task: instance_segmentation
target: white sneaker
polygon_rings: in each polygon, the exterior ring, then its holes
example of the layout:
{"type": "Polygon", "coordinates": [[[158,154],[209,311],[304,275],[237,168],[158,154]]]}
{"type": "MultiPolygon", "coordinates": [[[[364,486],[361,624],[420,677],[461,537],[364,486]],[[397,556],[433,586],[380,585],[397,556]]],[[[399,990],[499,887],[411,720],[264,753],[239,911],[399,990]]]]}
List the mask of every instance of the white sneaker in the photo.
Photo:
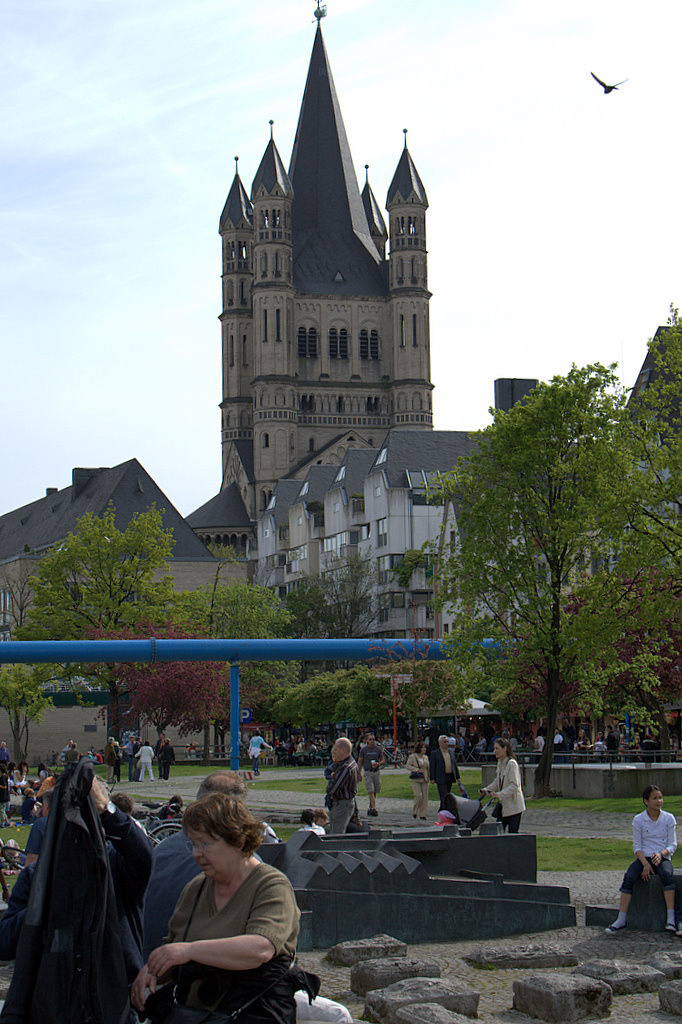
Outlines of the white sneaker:
{"type": "Polygon", "coordinates": [[[621,930],[623,930],[626,926],[625,924],[617,925],[614,923],[606,928],[605,931],[606,934],[613,935],[617,934],[621,930]]]}
{"type": "Polygon", "coordinates": [[[665,926],[665,930],[669,932],[677,933],[677,929],[675,925],[672,923],[668,922],[665,926]]]}

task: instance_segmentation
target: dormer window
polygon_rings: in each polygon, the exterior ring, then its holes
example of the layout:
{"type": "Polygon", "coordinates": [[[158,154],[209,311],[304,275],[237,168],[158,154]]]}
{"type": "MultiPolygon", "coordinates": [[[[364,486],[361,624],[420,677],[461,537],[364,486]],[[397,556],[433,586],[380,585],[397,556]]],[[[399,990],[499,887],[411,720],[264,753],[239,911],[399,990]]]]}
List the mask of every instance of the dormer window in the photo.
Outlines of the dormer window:
{"type": "Polygon", "coordinates": [[[335,478],[335,483],[339,483],[345,478],[346,470],[346,466],[342,465],[339,470],[335,478]]]}
{"type": "Polygon", "coordinates": [[[386,462],[387,456],[387,449],[383,448],[380,453],[376,461],[376,465],[380,465],[386,462]]]}

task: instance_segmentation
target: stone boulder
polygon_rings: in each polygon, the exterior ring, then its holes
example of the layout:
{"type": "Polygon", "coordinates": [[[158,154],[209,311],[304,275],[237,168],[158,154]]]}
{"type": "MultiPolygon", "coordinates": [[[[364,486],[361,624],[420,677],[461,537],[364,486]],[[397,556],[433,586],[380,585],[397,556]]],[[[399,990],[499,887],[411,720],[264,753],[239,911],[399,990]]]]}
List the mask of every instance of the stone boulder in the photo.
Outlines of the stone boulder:
{"type": "Polygon", "coordinates": [[[411,1005],[396,1012],[395,1019],[396,1024],[470,1024],[471,1018],[462,1014],[448,1010],[436,1003],[427,1003],[420,1006],[411,1005]]]}
{"type": "Polygon", "coordinates": [[[682,980],[674,980],[667,982],[660,987],[658,992],[659,996],[659,1003],[662,1011],[672,1014],[682,1016],[682,980]]]}
{"type": "Polygon", "coordinates": [[[578,965],[580,961],[578,956],[570,949],[537,944],[530,944],[513,948],[497,947],[490,947],[482,949],[463,957],[464,961],[474,967],[482,969],[537,968],[568,967],[578,965]]]}
{"type": "Polygon", "coordinates": [[[367,939],[345,941],[334,946],[328,951],[326,958],[330,963],[341,966],[351,966],[362,961],[373,959],[403,957],[407,956],[407,944],[385,934],[379,934],[367,939]]]}
{"type": "Polygon", "coordinates": [[[613,996],[612,989],[605,982],[582,975],[553,974],[533,975],[513,982],[513,1009],[549,1022],[569,1022],[591,1017],[604,1017],[609,1015],[613,996]]]}
{"type": "Polygon", "coordinates": [[[468,1017],[477,1017],[480,993],[465,983],[447,979],[416,978],[397,982],[384,989],[371,991],[366,995],[364,1016],[369,1020],[378,1021],[382,1024],[396,1024],[398,1011],[414,1005],[435,1004],[468,1017]]]}
{"type": "Polygon", "coordinates": [[[594,959],[586,962],[575,968],[571,974],[576,975],[582,975],[606,982],[611,988],[615,995],[626,995],[635,993],[656,991],[666,979],[665,974],[648,964],[638,961],[594,959]]]}
{"type": "Polygon", "coordinates": [[[657,954],[651,957],[650,966],[663,973],[668,980],[682,978],[682,953],[672,952],[666,952],[657,954]]]}
{"type": "Polygon", "coordinates": [[[351,968],[350,983],[351,991],[364,997],[371,990],[385,988],[394,983],[402,980],[420,977],[429,978],[441,978],[441,969],[435,961],[429,960],[422,960],[404,956],[363,961],[356,964],[351,968]]]}

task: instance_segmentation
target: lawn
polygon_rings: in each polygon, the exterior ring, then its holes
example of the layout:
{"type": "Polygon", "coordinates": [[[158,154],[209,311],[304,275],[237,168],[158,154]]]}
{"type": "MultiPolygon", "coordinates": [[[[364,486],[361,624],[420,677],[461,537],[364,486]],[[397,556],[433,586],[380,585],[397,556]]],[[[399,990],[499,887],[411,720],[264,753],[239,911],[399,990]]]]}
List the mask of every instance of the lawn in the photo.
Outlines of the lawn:
{"type": "MultiPolygon", "coordinates": [[[[297,792],[309,794],[321,794],[325,792],[327,783],[321,773],[316,772],[305,778],[277,779],[268,779],[267,774],[263,774],[249,785],[254,788],[271,791],[282,791],[297,792]]],[[[413,794],[411,785],[406,773],[403,775],[382,773],[381,797],[392,799],[413,799],[413,794]]],[[[477,796],[481,781],[481,774],[479,768],[462,771],[462,781],[470,796],[477,796]]],[[[364,784],[361,782],[361,794],[364,790],[364,784]]]]}

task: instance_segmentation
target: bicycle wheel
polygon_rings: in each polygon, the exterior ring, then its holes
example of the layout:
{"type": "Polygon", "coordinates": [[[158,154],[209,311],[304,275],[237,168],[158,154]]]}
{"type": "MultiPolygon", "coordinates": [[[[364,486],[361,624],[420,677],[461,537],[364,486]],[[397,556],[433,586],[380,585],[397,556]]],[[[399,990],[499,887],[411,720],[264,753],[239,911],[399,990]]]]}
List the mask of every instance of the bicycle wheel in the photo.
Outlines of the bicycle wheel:
{"type": "Polygon", "coordinates": [[[147,834],[154,844],[157,845],[166,839],[182,831],[182,825],[178,822],[169,822],[157,826],[149,830],[147,834]]]}

